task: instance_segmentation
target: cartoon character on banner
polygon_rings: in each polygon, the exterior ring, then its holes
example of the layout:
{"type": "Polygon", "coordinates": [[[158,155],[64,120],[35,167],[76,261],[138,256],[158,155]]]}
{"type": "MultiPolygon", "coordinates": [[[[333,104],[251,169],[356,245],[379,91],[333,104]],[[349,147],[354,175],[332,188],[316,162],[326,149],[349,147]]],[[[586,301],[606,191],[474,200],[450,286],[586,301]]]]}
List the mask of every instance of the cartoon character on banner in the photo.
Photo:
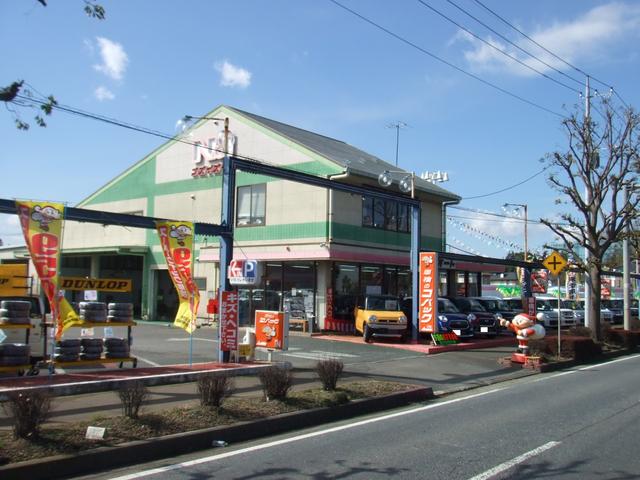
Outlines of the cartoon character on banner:
{"type": "Polygon", "coordinates": [[[518,340],[518,352],[524,356],[528,355],[528,341],[543,338],[546,332],[543,326],[537,323],[535,317],[524,313],[520,313],[514,317],[512,321],[501,319],[500,324],[515,333],[518,340]]]}

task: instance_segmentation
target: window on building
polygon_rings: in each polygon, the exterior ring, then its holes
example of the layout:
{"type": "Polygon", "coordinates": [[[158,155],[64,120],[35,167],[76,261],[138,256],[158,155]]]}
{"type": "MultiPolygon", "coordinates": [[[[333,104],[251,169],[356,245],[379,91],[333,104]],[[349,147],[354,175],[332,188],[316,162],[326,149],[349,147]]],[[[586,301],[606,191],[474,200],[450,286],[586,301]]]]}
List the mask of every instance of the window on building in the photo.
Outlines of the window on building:
{"type": "Polygon", "coordinates": [[[207,283],[206,278],[207,277],[194,277],[194,281],[198,288],[198,290],[202,291],[206,290],[207,283]]]}
{"type": "Polygon", "coordinates": [[[406,233],[410,233],[410,206],[394,201],[364,196],[362,202],[362,226],[406,233]]]}
{"type": "Polygon", "coordinates": [[[243,186],[237,188],[237,226],[260,226],[265,224],[266,196],[266,184],[259,184],[255,185],[243,186]]]}

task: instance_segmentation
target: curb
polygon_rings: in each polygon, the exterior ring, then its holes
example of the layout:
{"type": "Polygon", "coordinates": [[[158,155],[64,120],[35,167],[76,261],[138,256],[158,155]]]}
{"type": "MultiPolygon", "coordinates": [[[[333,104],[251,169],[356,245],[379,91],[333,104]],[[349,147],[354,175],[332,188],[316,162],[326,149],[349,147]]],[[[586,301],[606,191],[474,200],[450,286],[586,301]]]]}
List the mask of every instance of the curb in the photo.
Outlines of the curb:
{"type": "Polygon", "coordinates": [[[105,470],[167,458],[200,450],[211,449],[214,441],[222,440],[228,443],[236,443],[315,426],[399,407],[434,398],[432,387],[421,387],[406,391],[368,399],[355,400],[343,405],[289,413],[249,422],[242,422],[228,426],[217,427],[131,442],[111,447],[102,447],[75,454],[60,455],[37,460],[14,463],[0,467],[0,477],[4,480],[21,480],[25,478],[32,480],[63,478],[94,473],[105,470]]]}

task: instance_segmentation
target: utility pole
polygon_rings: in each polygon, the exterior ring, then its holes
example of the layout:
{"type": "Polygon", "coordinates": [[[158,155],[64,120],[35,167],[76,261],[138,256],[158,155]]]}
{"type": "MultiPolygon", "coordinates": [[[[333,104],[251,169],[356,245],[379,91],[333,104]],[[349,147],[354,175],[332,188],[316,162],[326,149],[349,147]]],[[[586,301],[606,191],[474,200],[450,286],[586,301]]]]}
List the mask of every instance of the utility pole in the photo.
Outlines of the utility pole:
{"type": "MultiPolygon", "coordinates": [[[[630,218],[625,228],[626,235],[623,240],[623,320],[624,330],[630,330],[631,326],[631,292],[630,269],[629,242],[629,237],[631,233],[631,222],[630,218]]],[[[629,205],[630,199],[630,190],[629,185],[625,185],[624,189],[625,199],[625,207],[629,205]]]]}
{"type": "MultiPolygon", "coordinates": [[[[585,254],[584,256],[586,269],[585,276],[584,292],[585,298],[585,312],[584,319],[585,327],[590,327],[591,323],[591,298],[592,294],[590,281],[591,281],[589,269],[589,260],[588,239],[585,235],[585,254]]],[[[590,83],[589,76],[586,77],[585,96],[585,116],[584,121],[589,123],[590,115],[590,83]]],[[[586,205],[591,205],[591,193],[588,186],[585,186],[585,195],[586,205]]],[[[591,165],[591,159],[585,159],[585,164],[589,166],[591,165]]],[[[586,156],[591,152],[587,152],[586,156]]],[[[590,217],[590,210],[588,213],[590,217]]]]}
{"type": "Polygon", "coordinates": [[[401,128],[404,128],[408,126],[405,122],[399,121],[394,122],[396,123],[392,123],[388,125],[387,124],[387,128],[395,128],[396,130],[396,145],[395,162],[395,166],[398,167],[398,163],[399,143],[399,132],[401,128]]]}

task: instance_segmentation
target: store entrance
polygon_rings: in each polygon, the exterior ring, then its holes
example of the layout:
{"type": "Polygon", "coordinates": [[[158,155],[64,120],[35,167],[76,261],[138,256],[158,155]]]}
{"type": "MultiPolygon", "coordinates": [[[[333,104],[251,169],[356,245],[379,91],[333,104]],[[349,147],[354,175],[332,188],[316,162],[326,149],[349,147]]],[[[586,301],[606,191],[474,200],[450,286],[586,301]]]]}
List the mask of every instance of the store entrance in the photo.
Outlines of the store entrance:
{"type": "Polygon", "coordinates": [[[178,311],[179,303],[178,295],[167,270],[155,270],[156,300],[155,310],[156,314],[154,320],[166,322],[166,321],[173,322],[178,311]]]}

